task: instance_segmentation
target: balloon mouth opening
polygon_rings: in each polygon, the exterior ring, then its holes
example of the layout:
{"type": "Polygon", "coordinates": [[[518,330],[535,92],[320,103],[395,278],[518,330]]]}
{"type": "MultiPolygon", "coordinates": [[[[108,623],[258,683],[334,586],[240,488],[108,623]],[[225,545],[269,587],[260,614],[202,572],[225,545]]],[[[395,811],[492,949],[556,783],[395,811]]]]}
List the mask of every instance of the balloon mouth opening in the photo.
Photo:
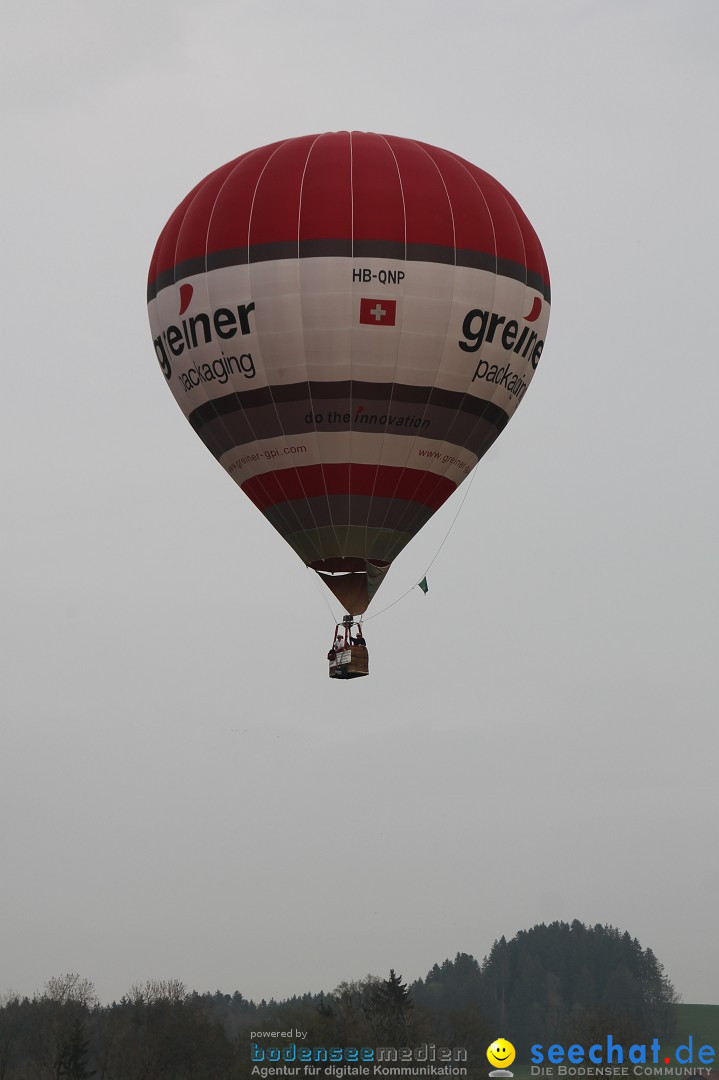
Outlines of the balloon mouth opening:
{"type": "Polygon", "coordinates": [[[368,560],[363,558],[347,556],[349,557],[334,557],[321,560],[316,560],[308,564],[315,572],[334,574],[363,573],[367,571],[368,566],[384,569],[390,565],[388,561],[376,560],[368,560]]]}
{"type": "Polygon", "coordinates": [[[349,614],[354,616],[364,614],[390,566],[389,562],[352,557],[335,557],[313,562],[309,565],[325,583],[349,614]]]}

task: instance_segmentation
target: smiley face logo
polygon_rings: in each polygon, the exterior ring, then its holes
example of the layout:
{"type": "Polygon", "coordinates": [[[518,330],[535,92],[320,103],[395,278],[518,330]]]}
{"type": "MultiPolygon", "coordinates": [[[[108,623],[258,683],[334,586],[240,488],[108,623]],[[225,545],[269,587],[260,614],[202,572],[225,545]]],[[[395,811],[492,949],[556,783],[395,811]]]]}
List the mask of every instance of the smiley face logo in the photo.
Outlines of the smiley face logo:
{"type": "Polygon", "coordinates": [[[487,1058],[491,1065],[498,1068],[505,1068],[511,1065],[514,1060],[516,1055],[514,1046],[508,1041],[500,1037],[490,1045],[487,1050],[487,1058]]]}

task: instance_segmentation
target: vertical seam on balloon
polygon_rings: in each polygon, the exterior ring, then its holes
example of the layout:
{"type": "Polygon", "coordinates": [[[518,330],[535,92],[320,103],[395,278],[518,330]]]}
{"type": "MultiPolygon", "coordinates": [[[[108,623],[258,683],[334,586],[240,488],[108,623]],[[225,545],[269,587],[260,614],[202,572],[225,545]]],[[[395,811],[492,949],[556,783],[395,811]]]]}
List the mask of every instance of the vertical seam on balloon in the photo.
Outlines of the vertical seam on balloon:
{"type": "MultiPolygon", "coordinates": [[[[395,527],[398,536],[389,547],[390,552],[401,543],[403,548],[416,533],[409,532],[409,528],[418,515],[425,512],[424,506],[413,508],[414,496],[417,492],[422,481],[418,479],[413,494],[403,501],[409,504],[398,517],[395,527]],[[402,541],[406,535],[407,540],[402,541]]],[[[444,189],[452,223],[454,271],[452,282],[452,295],[450,299],[446,327],[443,340],[446,344],[453,308],[453,301],[456,284],[456,231],[454,214],[446,182],[436,162],[422,143],[412,139],[412,144],[418,149],[422,151],[434,166],[444,189]]],[[[404,477],[419,437],[418,433],[411,437],[410,445],[405,455],[405,460],[395,491],[404,477]]],[[[422,415],[422,420],[426,417],[439,372],[438,366],[422,415]]],[[[383,520],[383,528],[389,512],[388,507],[383,520]]]]}
{"type": "MultiPolygon", "coordinates": [[[[240,164],[257,151],[253,151],[240,157],[224,179],[217,192],[207,221],[205,236],[205,251],[204,258],[205,266],[203,278],[204,291],[210,304],[211,291],[209,282],[207,265],[208,259],[208,241],[210,225],[216,204],[221,192],[240,166],[240,164]]],[[[195,197],[188,205],[179,224],[176,237],[173,261],[173,284],[177,284],[174,273],[177,263],[177,252],[182,229],[189,212],[195,201],[201,194],[204,184],[199,183],[195,197]]],[[[215,400],[209,397],[209,391],[203,386],[201,393],[205,404],[210,406],[221,427],[225,430],[229,441],[232,441],[232,435],[222,415],[218,412],[215,400]]],[[[250,430],[254,433],[252,426],[245,415],[250,430]]],[[[211,455],[221,464],[219,459],[213,454],[211,455]]],[[[269,498],[269,493],[265,489],[265,493],[269,498]]]]}
{"type": "MultiPolygon", "coordinates": [[[[318,135],[313,141],[308,150],[301,177],[298,206],[297,231],[297,265],[299,308],[302,333],[301,334],[307,384],[307,390],[314,427],[320,471],[322,476],[329,521],[335,538],[336,548],[340,550],[339,538],[333,520],[333,514],[329,496],[323,458],[315,414],[309,375],[309,369],[304,334],[303,296],[301,285],[300,232],[304,180],[312,151],[322,135],[318,135]]],[[[319,537],[319,530],[308,500],[308,506],[319,537]]],[[[327,555],[323,553],[320,558],[326,559],[327,555]]]]}
{"type": "MultiPolygon", "coordinates": [[[[352,419],[354,415],[353,406],[354,389],[353,382],[353,358],[355,337],[353,320],[354,304],[354,288],[350,292],[349,358],[349,393],[350,415],[348,451],[348,526],[343,557],[346,557],[352,523],[352,452],[353,432],[352,419]]],[[[349,130],[350,180],[350,204],[351,216],[350,227],[351,265],[354,274],[354,178],[353,174],[354,162],[353,132],[349,130]]]]}
{"type": "MultiPolygon", "coordinates": [[[[251,250],[250,240],[253,214],[257,195],[262,178],[272,159],[288,141],[284,140],[269,157],[262,169],[257,179],[251,202],[248,220],[247,246],[248,252],[248,273],[251,294],[252,271],[251,250]]],[[[322,549],[308,533],[289,499],[285,498],[284,506],[296,519],[298,527],[297,531],[301,533],[308,539],[320,558],[323,558],[322,549]]],[[[269,379],[269,373],[266,371],[268,381],[267,386],[283,439],[287,439],[269,379]]],[[[316,522],[312,513],[299,470],[297,466],[290,466],[295,472],[298,484],[309,509],[317,532],[316,522]]],[[[281,482],[277,479],[278,485],[283,494],[286,494],[281,482]]],[[[302,555],[303,561],[307,562],[302,555]]],[[[272,474],[277,478],[277,474],[272,474]]]]}
{"type": "MultiPolygon", "coordinates": [[[[279,518],[287,523],[287,530],[285,534],[280,533],[289,544],[287,537],[295,532],[304,532],[301,521],[286,495],[285,489],[276,472],[270,471],[266,474],[259,474],[251,479],[259,481],[268,499],[268,505],[267,509],[271,509],[279,518]],[[272,494],[262,483],[260,478],[271,474],[280,491],[285,497],[282,503],[277,503],[272,494]],[[296,530],[292,524],[293,517],[297,524],[296,530]]],[[[248,280],[251,294],[251,276],[250,237],[252,213],[259,184],[262,177],[271,160],[286,142],[279,143],[262,167],[256,181],[248,217],[247,247],[248,257],[248,280]]],[[[267,372],[266,373],[268,380],[267,387],[277,418],[280,431],[284,432],[274,399],[267,372]]],[[[237,399],[250,429],[254,435],[254,431],[241,402],[238,397],[237,399]]],[[[211,220],[222,189],[219,190],[209,219],[211,220]]],[[[302,490],[304,490],[298,475],[298,481],[302,490]]],[[[296,552],[301,559],[305,561],[303,556],[296,552]]],[[[229,175],[227,181],[231,179],[232,174],[229,175]]],[[[313,542],[313,547],[319,551],[313,542]]],[[[208,223],[208,236],[209,234],[209,221],[208,223]]],[[[262,441],[255,438],[256,442],[262,441]]],[[[258,335],[258,343],[261,347],[258,335]]],[[[271,519],[267,519],[272,524],[271,519]]]]}
{"type": "MultiPolygon", "coordinates": [[[[286,541],[288,536],[296,532],[304,532],[300,518],[287,498],[280,504],[275,501],[272,494],[262,482],[260,478],[266,474],[260,474],[252,479],[260,482],[264,492],[268,499],[268,506],[264,509],[272,511],[282,521],[286,523],[286,533],[280,533],[286,541]],[[292,516],[297,524],[296,530],[292,525],[292,516]]],[[[255,186],[248,222],[247,248],[248,256],[248,282],[250,286],[250,294],[252,295],[251,281],[250,236],[250,229],[253,206],[260,180],[271,160],[284,144],[284,142],[279,144],[264,164],[258,176],[255,186]]],[[[286,438],[279,414],[275,404],[268,376],[268,389],[275,411],[279,427],[284,439],[286,438]]],[[[285,490],[276,473],[270,470],[277,485],[282,494],[286,494],[285,490]]],[[[239,395],[235,395],[250,429],[255,434],[240,400],[239,395]]],[[[208,223],[208,237],[209,235],[209,224],[213,216],[222,188],[217,194],[208,223]]],[[[231,180],[232,172],[227,180],[231,180]]],[[[267,517],[264,511],[263,516],[267,517]]],[[[272,524],[271,519],[267,519],[272,524]]],[[[261,344],[258,340],[261,350],[261,344]]]]}
{"type": "MultiPolygon", "coordinates": [[[[462,166],[470,177],[485,205],[491,226],[494,246],[495,267],[492,288],[492,299],[491,310],[493,313],[495,303],[498,280],[498,261],[497,238],[495,225],[487,199],[476,179],[466,167],[465,163],[455,155],[449,155],[462,166]]],[[[449,443],[448,437],[459,413],[461,405],[468,396],[468,388],[463,392],[461,401],[440,445],[445,445],[449,443]]],[[[428,497],[439,488],[441,480],[446,479],[448,472],[432,473],[436,478],[427,492],[428,497]]],[[[489,398],[484,398],[482,411],[478,415],[472,428],[472,432],[476,431],[477,427],[484,417],[488,406],[492,403],[489,398]]],[[[478,463],[479,457],[470,470],[455,486],[455,491],[466,480],[478,463]]],[[[456,248],[455,250],[455,284],[456,280],[456,248]]],[[[435,386],[439,373],[439,368],[435,380],[435,386]]],[[[442,176],[439,166],[435,161],[438,170],[442,176]]],[[[420,487],[418,482],[414,492],[420,487]]],[[[468,387],[472,385],[470,380],[468,387]]],[[[458,444],[450,443],[453,446],[458,444]]]]}
{"type": "MultiPolygon", "coordinates": [[[[380,470],[382,466],[382,458],[389,421],[387,419],[379,450],[378,459],[369,500],[365,525],[365,541],[364,545],[365,557],[368,561],[372,548],[379,538],[379,533],[387,519],[388,510],[385,510],[382,525],[375,528],[373,545],[369,545],[369,534],[372,505],[380,470]]],[[[407,259],[407,222],[406,203],[401,173],[396,155],[386,136],[380,134],[376,136],[385,143],[393,159],[401,193],[403,214],[404,250],[404,262],[406,267],[407,259]]],[[[405,304],[401,304],[400,324],[396,334],[396,351],[393,376],[390,385],[390,394],[387,409],[388,418],[394,392],[399,361],[405,304]]],[[[402,478],[402,473],[398,476],[395,490],[399,485],[402,478]]],[[[404,284],[402,290],[404,300],[404,284]]]]}
{"type": "MultiPolygon", "coordinates": [[[[252,151],[241,156],[225,178],[217,191],[208,217],[205,238],[205,268],[203,281],[209,306],[212,306],[211,300],[212,288],[210,283],[208,267],[208,258],[209,234],[216,207],[222,192],[244,162],[259,151],[252,151]]],[[[287,527],[287,534],[292,534],[291,518],[288,522],[286,515],[286,509],[275,510],[272,495],[262,479],[265,474],[258,474],[248,479],[255,482],[267,498],[268,506],[276,512],[279,519],[285,522],[287,527]]],[[[252,435],[255,443],[261,442],[256,435],[246,411],[243,406],[238,393],[235,389],[232,393],[252,435]]],[[[212,409],[228,436],[228,441],[233,442],[233,437],[222,415],[218,413],[214,398],[210,399],[206,396],[205,401],[212,409]]],[[[271,520],[267,519],[285,540],[286,535],[277,528],[271,520]]],[[[278,481],[278,485],[282,491],[282,486],[278,481]]],[[[248,251],[248,267],[249,265],[249,249],[248,251]]],[[[288,506],[285,500],[284,507],[288,506]]]]}

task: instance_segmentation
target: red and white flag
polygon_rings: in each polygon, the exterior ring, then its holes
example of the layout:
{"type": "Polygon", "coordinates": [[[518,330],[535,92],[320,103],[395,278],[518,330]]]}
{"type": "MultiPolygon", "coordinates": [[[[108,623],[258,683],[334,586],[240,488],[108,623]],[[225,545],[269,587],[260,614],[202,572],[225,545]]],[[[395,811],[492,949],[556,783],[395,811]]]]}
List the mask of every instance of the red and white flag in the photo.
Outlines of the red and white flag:
{"type": "Polygon", "coordinates": [[[360,324],[394,326],[396,321],[396,300],[382,300],[361,298],[360,303],[360,324]]]}

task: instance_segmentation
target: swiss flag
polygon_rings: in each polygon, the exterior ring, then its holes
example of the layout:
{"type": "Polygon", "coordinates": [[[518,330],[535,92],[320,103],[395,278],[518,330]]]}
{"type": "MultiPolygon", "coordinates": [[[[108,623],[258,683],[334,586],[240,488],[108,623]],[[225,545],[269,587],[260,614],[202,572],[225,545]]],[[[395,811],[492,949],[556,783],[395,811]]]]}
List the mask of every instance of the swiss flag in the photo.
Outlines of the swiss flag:
{"type": "Polygon", "coordinates": [[[396,300],[376,299],[361,298],[360,303],[360,323],[375,325],[387,325],[394,326],[396,321],[396,300]]]}

